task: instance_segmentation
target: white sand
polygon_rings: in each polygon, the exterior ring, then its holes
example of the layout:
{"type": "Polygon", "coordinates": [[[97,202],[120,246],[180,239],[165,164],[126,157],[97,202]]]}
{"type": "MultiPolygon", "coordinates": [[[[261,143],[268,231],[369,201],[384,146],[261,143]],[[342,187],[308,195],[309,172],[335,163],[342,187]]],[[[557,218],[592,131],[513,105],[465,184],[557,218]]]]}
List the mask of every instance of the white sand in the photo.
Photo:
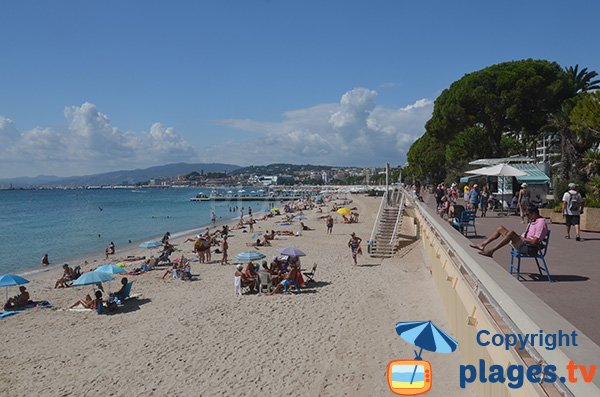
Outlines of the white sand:
{"type": "MultiPolygon", "coordinates": [[[[300,295],[253,295],[235,296],[233,290],[233,266],[193,263],[191,273],[200,275],[196,281],[162,280],[162,269],[136,277],[132,293],[142,293],[141,299],[128,302],[123,311],[110,315],[71,312],[53,309],[34,309],[0,320],[1,349],[0,356],[0,396],[58,395],[63,396],[119,396],[230,395],[379,396],[391,395],[384,376],[389,360],[413,357],[413,347],[397,336],[394,327],[397,321],[431,320],[443,328],[447,323],[429,273],[424,267],[419,242],[409,246],[394,258],[383,262],[367,257],[366,247],[380,199],[352,196],[360,214],[360,224],[335,224],[332,235],[326,235],[324,221],[315,219],[320,215],[308,210],[306,224],[316,229],[260,249],[270,258],[278,247],[295,246],[308,254],[301,260],[305,271],[318,262],[317,286],[308,284],[300,295]],[[359,267],[353,269],[347,242],[352,231],[363,238],[364,255],[359,258],[359,267]]],[[[62,271],[55,269],[31,277],[28,287],[33,300],[49,300],[57,308],[65,308],[94,290],[89,286],[54,290],[52,286],[62,271]]],[[[459,354],[446,355],[424,352],[423,357],[433,363],[434,385],[429,395],[463,395],[457,386],[459,354]]],[[[234,231],[235,237],[230,238],[230,257],[246,248],[252,234],[234,231]]],[[[258,223],[254,231],[271,229],[272,220],[258,223]]],[[[177,246],[191,256],[192,242],[177,246]]],[[[118,280],[106,285],[112,291],[118,289],[118,280]]],[[[158,250],[133,250],[145,256],[158,250]]],[[[298,226],[275,228],[298,230],[298,226]]],[[[9,294],[18,292],[15,286],[9,294]]]]}

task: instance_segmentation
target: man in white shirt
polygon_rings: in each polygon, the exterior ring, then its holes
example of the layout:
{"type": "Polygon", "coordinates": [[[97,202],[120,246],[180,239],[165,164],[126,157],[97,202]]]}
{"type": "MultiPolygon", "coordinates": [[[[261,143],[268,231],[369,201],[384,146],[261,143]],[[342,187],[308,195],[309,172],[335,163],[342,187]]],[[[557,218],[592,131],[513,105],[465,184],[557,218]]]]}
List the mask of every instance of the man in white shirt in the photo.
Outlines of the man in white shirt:
{"type": "Polygon", "coordinates": [[[577,190],[577,185],[574,183],[569,183],[567,192],[565,192],[562,199],[563,203],[563,214],[565,217],[567,232],[565,238],[569,239],[571,226],[575,226],[576,236],[576,241],[580,241],[580,215],[583,214],[583,199],[581,195],[577,190]]]}

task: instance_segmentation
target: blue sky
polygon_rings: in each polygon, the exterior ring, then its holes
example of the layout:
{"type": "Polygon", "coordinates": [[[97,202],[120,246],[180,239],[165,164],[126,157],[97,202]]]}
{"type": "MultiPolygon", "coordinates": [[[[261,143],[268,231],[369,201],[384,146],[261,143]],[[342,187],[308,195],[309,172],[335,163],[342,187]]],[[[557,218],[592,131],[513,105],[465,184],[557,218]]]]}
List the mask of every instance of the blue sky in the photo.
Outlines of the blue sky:
{"type": "Polygon", "coordinates": [[[223,162],[242,165],[282,162],[365,166],[403,163],[410,144],[423,133],[437,94],[465,74],[499,62],[528,58],[547,59],[568,67],[576,64],[600,72],[600,54],[597,50],[599,3],[575,1],[518,1],[490,2],[462,1],[257,1],[35,1],[0,2],[0,91],[0,177],[33,176],[40,174],[77,175],[178,162],[223,162]]]}

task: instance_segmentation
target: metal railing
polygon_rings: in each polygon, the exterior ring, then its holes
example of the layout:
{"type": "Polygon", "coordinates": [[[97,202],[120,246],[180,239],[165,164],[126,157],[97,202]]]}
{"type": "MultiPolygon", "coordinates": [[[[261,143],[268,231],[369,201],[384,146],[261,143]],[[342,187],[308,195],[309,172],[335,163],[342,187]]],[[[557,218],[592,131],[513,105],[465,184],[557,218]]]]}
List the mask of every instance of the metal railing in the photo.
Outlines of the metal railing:
{"type": "Polygon", "coordinates": [[[374,241],[374,239],[379,222],[384,205],[387,201],[387,196],[388,192],[385,192],[382,198],[376,217],[373,226],[372,232],[369,241],[374,241]]]}
{"type": "Polygon", "coordinates": [[[394,247],[396,241],[398,236],[398,230],[402,223],[403,218],[402,214],[404,207],[404,193],[403,195],[399,189],[398,191],[399,196],[400,194],[400,201],[399,208],[396,220],[394,229],[390,241],[390,246],[394,247]]]}

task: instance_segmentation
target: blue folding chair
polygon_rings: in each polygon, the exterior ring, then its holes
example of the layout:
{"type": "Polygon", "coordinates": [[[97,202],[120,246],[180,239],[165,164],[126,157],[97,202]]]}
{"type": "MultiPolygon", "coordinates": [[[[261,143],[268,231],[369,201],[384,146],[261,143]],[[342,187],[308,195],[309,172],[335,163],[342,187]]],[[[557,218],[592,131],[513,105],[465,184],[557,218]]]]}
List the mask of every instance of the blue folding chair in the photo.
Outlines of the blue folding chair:
{"type": "Polygon", "coordinates": [[[510,270],[511,276],[516,269],[516,277],[518,281],[520,278],[520,272],[521,258],[534,258],[536,262],[540,276],[544,276],[543,271],[545,271],[547,277],[549,282],[553,282],[545,259],[549,243],[550,233],[549,229],[542,243],[542,248],[538,249],[535,255],[524,254],[519,252],[513,247],[511,251],[510,270]],[[538,261],[541,260],[544,266],[543,265],[543,269],[538,261]]]}
{"type": "Polygon", "coordinates": [[[476,226],[475,225],[476,211],[464,210],[461,213],[459,218],[451,223],[453,227],[460,231],[463,235],[468,236],[468,228],[473,228],[474,235],[477,236],[476,226]]]}

